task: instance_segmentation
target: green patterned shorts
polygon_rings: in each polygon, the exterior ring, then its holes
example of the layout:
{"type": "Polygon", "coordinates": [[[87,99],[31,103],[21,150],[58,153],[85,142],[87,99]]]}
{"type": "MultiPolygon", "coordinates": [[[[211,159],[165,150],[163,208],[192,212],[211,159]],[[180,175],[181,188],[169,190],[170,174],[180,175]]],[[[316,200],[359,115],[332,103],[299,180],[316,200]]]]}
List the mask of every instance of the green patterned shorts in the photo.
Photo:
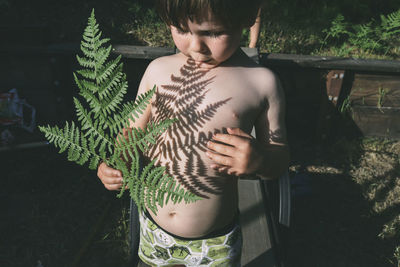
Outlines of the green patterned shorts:
{"type": "Polygon", "coordinates": [[[144,263],[153,266],[170,266],[182,264],[186,266],[208,266],[212,267],[219,266],[240,266],[240,262],[242,245],[242,233],[238,222],[235,222],[232,227],[220,235],[207,236],[203,239],[192,239],[180,238],[167,232],[157,225],[149,216],[142,212],[140,215],[140,235],[139,256],[144,263]]]}

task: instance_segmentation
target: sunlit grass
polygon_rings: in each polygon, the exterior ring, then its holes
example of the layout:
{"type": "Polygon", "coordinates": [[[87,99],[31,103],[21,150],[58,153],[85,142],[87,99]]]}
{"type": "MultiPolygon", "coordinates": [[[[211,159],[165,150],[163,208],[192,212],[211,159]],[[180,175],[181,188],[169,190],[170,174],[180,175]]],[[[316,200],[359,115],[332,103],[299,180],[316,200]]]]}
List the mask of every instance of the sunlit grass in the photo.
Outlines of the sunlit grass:
{"type": "MultiPolygon", "coordinates": [[[[382,216],[389,219],[382,227],[379,237],[388,240],[399,240],[400,238],[400,141],[396,141],[387,139],[369,138],[364,138],[360,144],[360,149],[347,143],[347,149],[344,148],[345,156],[350,159],[351,165],[349,172],[350,177],[361,186],[364,197],[371,205],[371,215],[382,216]]],[[[399,246],[394,249],[394,256],[400,265],[399,246]]],[[[398,241],[396,245],[400,245],[398,241]]]]}

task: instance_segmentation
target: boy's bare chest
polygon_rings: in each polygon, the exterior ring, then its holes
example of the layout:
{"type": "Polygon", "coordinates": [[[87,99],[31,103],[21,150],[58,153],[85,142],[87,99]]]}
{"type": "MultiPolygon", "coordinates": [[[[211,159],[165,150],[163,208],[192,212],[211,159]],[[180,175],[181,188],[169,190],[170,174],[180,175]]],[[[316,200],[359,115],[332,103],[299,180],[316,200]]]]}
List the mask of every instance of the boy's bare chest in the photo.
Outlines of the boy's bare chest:
{"type": "Polygon", "coordinates": [[[152,101],[152,119],[157,121],[168,118],[175,118],[185,125],[193,131],[219,129],[226,127],[232,127],[251,128],[256,115],[260,110],[262,101],[257,91],[253,88],[239,75],[230,75],[224,72],[220,75],[205,71],[183,69],[177,74],[173,74],[169,77],[158,81],[157,87],[157,91],[152,101]]]}

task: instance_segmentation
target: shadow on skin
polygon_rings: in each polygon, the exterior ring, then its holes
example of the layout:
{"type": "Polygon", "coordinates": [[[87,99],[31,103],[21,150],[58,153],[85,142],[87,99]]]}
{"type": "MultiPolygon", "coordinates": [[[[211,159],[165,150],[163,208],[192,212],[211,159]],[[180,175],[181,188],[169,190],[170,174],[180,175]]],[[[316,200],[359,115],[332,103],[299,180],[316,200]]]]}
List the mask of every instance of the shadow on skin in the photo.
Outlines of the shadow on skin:
{"type": "MultiPolygon", "coordinates": [[[[212,103],[208,104],[204,109],[199,109],[209,91],[206,87],[211,84],[215,76],[206,79],[205,76],[209,70],[196,68],[195,63],[192,59],[188,59],[186,63],[181,67],[179,76],[171,75],[171,84],[166,85],[162,85],[156,90],[154,103],[155,111],[151,121],[156,123],[169,118],[175,118],[179,120],[168,128],[167,132],[157,138],[156,145],[152,146],[147,153],[147,157],[153,159],[165,159],[167,163],[161,164],[166,167],[166,172],[174,177],[188,190],[195,194],[204,198],[210,198],[204,193],[217,194],[221,194],[223,186],[229,177],[220,176],[216,177],[209,177],[207,174],[207,169],[201,155],[207,151],[207,142],[212,139],[213,134],[222,132],[217,129],[208,132],[200,131],[206,122],[211,120],[220,107],[226,104],[232,98],[228,98],[212,103]],[[179,165],[182,161],[185,163],[183,168],[179,165]],[[199,179],[201,177],[205,178],[203,180],[199,179]]],[[[221,131],[227,133],[225,128],[221,131]]]]}

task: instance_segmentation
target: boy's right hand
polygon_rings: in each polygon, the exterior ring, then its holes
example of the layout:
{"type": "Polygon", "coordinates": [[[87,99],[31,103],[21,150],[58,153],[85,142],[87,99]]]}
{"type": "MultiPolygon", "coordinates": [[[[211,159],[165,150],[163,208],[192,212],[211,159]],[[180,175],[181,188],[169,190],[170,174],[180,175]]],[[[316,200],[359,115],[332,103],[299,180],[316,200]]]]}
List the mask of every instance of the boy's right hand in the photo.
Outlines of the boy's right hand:
{"type": "Polygon", "coordinates": [[[97,175],[101,181],[104,185],[106,189],[111,190],[120,190],[122,186],[123,179],[122,177],[122,173],[118,170],[112,168],[106,165],[106,163],[102,162],[99,166],[98,168],[97,175]]]}

